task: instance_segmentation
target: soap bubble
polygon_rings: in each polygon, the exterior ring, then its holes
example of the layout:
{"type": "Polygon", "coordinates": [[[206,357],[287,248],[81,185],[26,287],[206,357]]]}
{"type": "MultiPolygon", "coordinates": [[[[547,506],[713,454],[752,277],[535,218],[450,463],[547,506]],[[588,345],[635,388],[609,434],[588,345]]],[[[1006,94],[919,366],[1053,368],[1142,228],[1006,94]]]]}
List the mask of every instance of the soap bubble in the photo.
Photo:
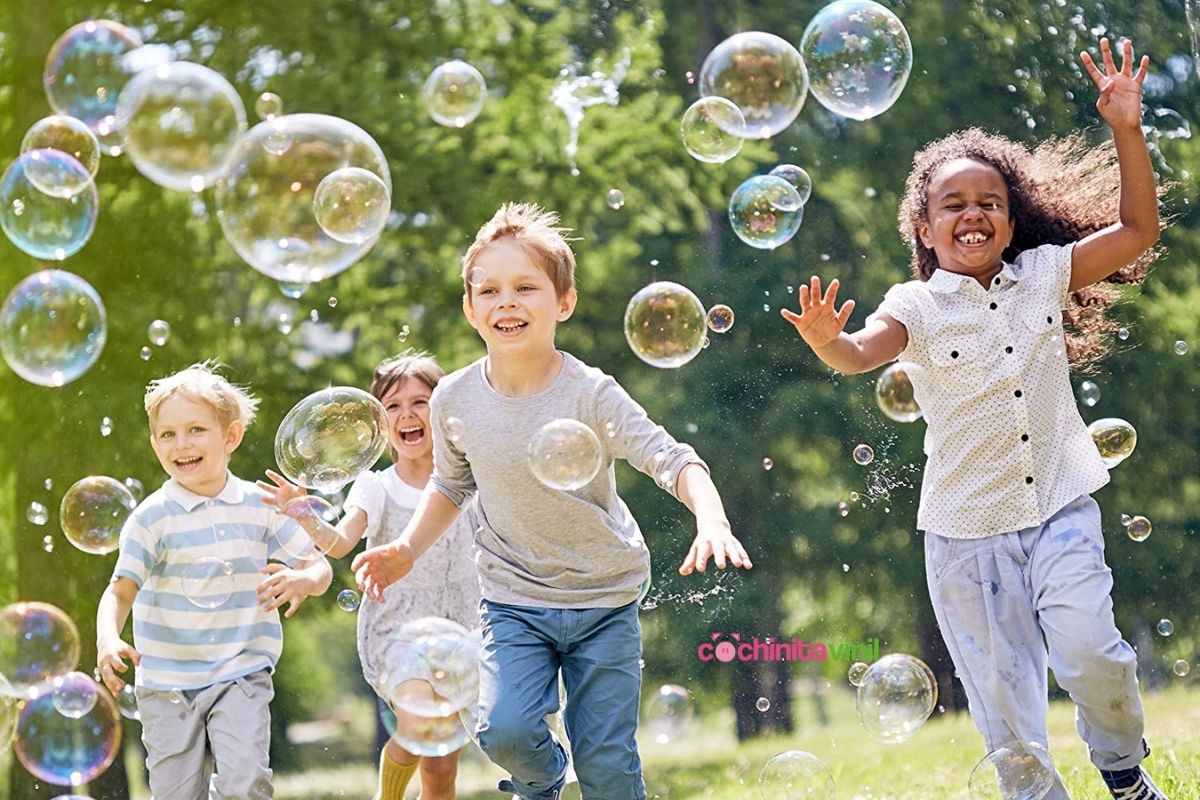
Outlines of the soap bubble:
{"type": "Polygon", "coordinates": [[[874,458],[874,452],[872,447],[867,444],[858,444],[853,451],[853,458],[856,463],[864,466],[870,464],[874,458]]]}
{"type": "Polygon", "coordinates": [[[787,41],[770,33],[750,31],[736,34],[723,41],[708,54],[700,70],[700,93],[705,96],[716,95],[728,98],[741,110],[745,120],[744,125],[726,128],[728,132],[744,138],[764,139],[772,137],[787,128],[801,111],[808,91],[808,76],[799,52],[787,41]]]}
{"type": "Polygon", "coordinates": [[[43,526],[47,524],[49,517],[49,513],[47,507],[41,503],[36,501],[31,501],[27,509],[26,516],[29,522],[38,526],[43,526]]]}
{"type": "Polygon", "coordinates": [[[851,684],[857,687],[862,685],[870,665],[863,662],[855,662],[849,667],[848,674],[848,679],[851,684]]]}
{"type": "Polygon", "coordinates": [[[660,281],[648,285],[634,295],[627,306],[624,319],[625,336],[633,352],[646,363],[659,368],[677,368],[691,361],[701,351],[706,334],[707,315],[697,296],[684,286],[672,282],[660,281]]]}
{"type": "Polygon", "coordinates": [[[912,68],[912,47],[908,34],[900,20],[890,10],[870,0],[839,0],[822,8],[808,25],[801,39],[800,49],[809,72],[812,93],[821,104],[834,113],[856,120],[866,120],[886,111],[898,98],[905,86],[912,68]]]}
{"type": "Polygon", "coordinates": [[[1176,355],[1182,356],[1187,354],[1189,347],[1185,340],[1177,340],[1174,344],[1173,350],[1176,355]]]}
{"type": "Polygon", "coordinates": [[[48,54],[43,73],[43,84],[49,104],[57,113],[81,120],[96,134],[101,144],[115,152],[120,151],[120,139],[115,116],[119,93],[132,75],[134,69],[126,56],[144,45],[135,31],[116,22],[105,20],[89,20],[71,27],[54,42],[48,54]]]}
{"type": "Polygon", "coordinates": [[[1172,635],[1174,631],[1174,626],[1171,620],[1164,618],[1159,621],[1156,627],[1156,630],[1158,634],[1164,637],[1168,637],[1172,635]]]}
{"type": "Polygon", "coordinates": [[[275,452],[276,462],[285,476],[294,483],[327,494],[337,491],[375,463],[387,448],[387,415],[381,403],[368,393],[354,387],[331,387],[309,395],[291,409],[281,423],[275,438],[275,452]]]}
{"type": "Polygon", "coordinates": [[[784,179],[794,187],[799,195],[801,204],[806,204],[812,194],[812,181],[810,176],[803,168],[790,164],[781,164],[772,169],[769,174],[784,179]]]}
{"type": "Polygon", "coordinates": [[[422,90],[422,100],[432,119],[439,124],[447,127],[462,128],[474,120],[482,110],[487,94],[487,87],[483,76],[475,67],[460,60],[453,60],[440,65],[429,75],[422,90]]]}
{"type": "Polygon", "coordinates": [[[922,412],[914,397],[912,384],[908,372],[914,366],[906,363],[896,362],[887,367],[880,375],[876,382],[875,393],[877,404],[886,417],[898,422],[909,423],[921,418],[922,412]]]}
{"type": "Polygon", "coordinates": [[[86,167],[69,154],[54,149],[38,149],[23,153],[7,167],[0,180],[0,227],[16,247],[36,258],[44,260],[62,260],[79,251],[90,239],[94,231],[97,217],[98,195],[94,182],[86,167]]]}
{"type": "Polygon", "coordinates": [[[128,156],[140,173],[153,182],[168,189],[198,192],[215,183],[225,171],[240,135],[247,128],[245,111],[238,92],[219,74],[205,66],[176,61],[139,72],[121,91],[116,114],[128,156]]]}
{"type": "Polygon", "coordinates": [[[121,482],[113,478],[104,476],[88,476],[74,483],[64,494],[59,508],[59,522],[67,539],[78,549],[84,552],[101,555],[112,552],[118,548],[121,529],[137,503],[129,489],[121,482]]]}
{"type": "Polygon", "coordinates": [[[280,282],[278,285],[280,292],[289,299],[298,300],[306,293],[311,284],[304,282],[280,282]]]}
{"type": "Polygon", "coordinates": [[[779,176],[753,176],[741,184],[731,197],[728,211],[731,224],[736,235],[745,243],[758,249],[774,249],[789,241],[798,230],[803,219],[803,206],[796,188],[779,176]]]}
{"type": "Polygon", "coordinates": [[[102,687],[85,676],[80,676],[85,680],[78,684],[78,691],[91,691],[93,703],[89,709],[76,718],[59,712],[53,691],[41,691],[26,703],[20,712],[13,749],[20,763],[36,777],[53,784],[76,786],[92,781],[106,770],[120,751],[121,731],[120,717],[113,699],[102,687]]]}
{"type": "Polygon", "coordinates": [[[147,333],[150,342],[157,346],[164,346],[170,338],[171,329],[169,323],[163,320],[155,320],[148,326],[147,333]]]}
{"type": "Polygon", "coordinates": [[[92,677],[76,671],[54,677],[50,682],[52,701],[55,709],[66,718],[77,719],[83,717],[94,707],[98,695],[104,691],[92,677]]]}
{"type": "Polygon", "coordinates": [[[373,240],[384,230],[391,208],[390,189],[379,176],[369,170],[356,167],[348,167],[334,171],[321,180],[314,194],[313,208],[318,224],[327,235],[339,242],[356,245],[373,240]]]}
{"type": "Polygon", "coordinates": [[[1186,660],[1181,659],[1174,661],[1173,668],[1174,674],[1180,677],[1186,676],[1190,671],[1190,665],[1186,660]]]}
{"type": "Polygon", "coordinates": [[[549,488],[567,491],[580,489],[592,481],[602,466],[602,452],[599,439],[591,428],[583,423],[572,419],[555,419],[542,427],[533,437],[529,446],[530,466],[536,478],[549,488]]]}
{"type": "Polygon", "coordinates": [[[789,750],[772,757],[763,767],[759,774],[759,785],[764,800],[833,800],[835,789],[833,778],[826,767],[816,756],[803,751],[789,750]]]}
{"type": "Polygon", "coordinates": [[[1129,339],[1130,333],[1129,329],[1125,327],[1120,327],[1117,331],[1117,338],[1124,342],[1129,339]]]}
{"type": "Polygon", "coordinates": [[[722,304],[716,304],[708,310],[706,317],[708,328],[716,333],[727,333],[732,327],[735,320],[735,315],[733,311],[729,306],[722,304]]]}
{"type": "Polygon", "coordinates": [[[857,689],[856,704],[861,722],[871,737],[885,743],[899,743],[907,740],[920,728],[936,706],[937,686],[932,671],[920,660],[909,655],[891,654],[880,659],[869,667],[857,689]]]}
{"type": "Polygon", "coordinates": [[[1103,418],[1093,422],[1087,427],[1097,447],[1106,468],[1111,469],[1123,461],[1134,451],[1137,441],[1137,433],[1133,426],[1124,420],[1117,418],[1103,418]]]}
{"type": "Polygon", "coordinates": [[[734,132],[744,130],[745,118],[741,110],[731,101],[723,97],[707,96],[699,99],[688,108],[682,117],[680,133],[685,148],[696,160],[707,163],[723,163],[734,157],[742,150],[744,140],[734,132]]]}
{"type": "MultiPolygon", "coordinates": [[[[393,712],[396,718],[396,728],[391,738],[404,750],[417,755],[434,757],[448,755],[462,748],[469,738],[467,730],[460,718],[460,709],[443,715],[433,716],[419,715],[393,705],[393,712]]],[[[426,682],[415,682],[425,692],[432,695],[433,691],[426,682]]]]}
{"type": "Polygon", "coordinates": [[[619,210],[625,205],[625,198],[623,192],[615,188],[609,190],[606,200],[608,206],[613,210],[619,210]]]}
{"type": "Polygon", "coordinates": [[[72,273],[55,270],[44,270],[27,277],[14,288],[0,309],[0,352],[7,363],[21,378],[40,386],[59,387],[83,375],[97,360],[104,346],[107,332],[105,310],[99,296],[87,282],[72,273]]]}
{"type": "Polygon", "coordinates": [[[1152,524],[1149,519],[1140,515],[1132,517],[1126,526],[1127,534],[1131,540],[1138,542],[1142,542],[1152,534],[1152,524]]]}
{"type": "Polygon", "coordinates": [[[126,718],[140,721],[141,718],[137,703],[136,692],[132,684],[126,683],[118,693],[115,698],[116,703],[119,713],[126,718]]]}
{"type": "Polygon", "coordinates": [[[361,601],[360,595],[355,590],[349,589],[343,589],[338,594],[336,599],[337,605],[341,610],[348,612],[354,612],[359,608],[361,601]]]}
{"type": "Polygon", "coordinates": [[[773,459],[767,457],[762,460],[762,463],[764,470],[769,471],[773,468],[774,464],[773,459]]]}
{"type": "Polygon", "coordinates": [[[340,273],[361,258],[375,244],[373,239],[355,245],[337,241],[322,230],[313,212],[314,194],[319,183],[333,171],[355,166],[374,172],[391,192],[391,178],[386,158],[376,142],[360,128],[345,120],[325,115],[299,114],[281,116],[255,126],[240,139],[228,170],[217,184],[216,199],[219,220],[227,239],[241,257],[256,270],[280,282],[309,283],[340,273]],[[263,146],[280,136],[286,136],[288,145],[277,153],[263,146]]]}
{"type": "Polygon", "coordinates": [[[436,617],[422,617],[404,624],[396,632],[389,643],[385,658],[387,673],[383,681],[388,687],[388,698],[394,710],[402,710],[419,716],[439,717],[458,712],[472,695],[477,695],[480,638],[453,621],[436,617]]]}
{"type": "Polygon", "coordinates": [[[270,92],[263,92],[257,97],[255,105],[255,111],[260,120],[268,120],[282,115],[282,101],[278,94],[270,92]]]}
{"type": "Polygon", "coordinates": [[[770,700],[765,697],[759,697],[755,704],[756,709],[761,712],[765,712],[769,710],[771,706],[770,700]]]}
{"type": "Polygon", "coordinates": [[[646,734],[660,744],[666,744],[678,737],[693,715],[693,701],[687,689],[678,685],[668,684],[662,686],[650,696],[645,705],[642,727],[646,734]]]}
{"type": "Polygon", "coordinates": [[[204,556],[194,560],[183,569],[181,579],[182,592],[187,600],[196,607],[208,610],[219,608],[227,602],[234,591],[236,583],[232,564],[218,557],[212,556],[204,556]]]}
{"type": "Polygon", "coordinates": [[[1100,399],[1101,392],[1099,386],[1094,381],[1086,380],[1080,384],[1080,399],[1087,407],[1094,407],[1100,399]]]}
{"type": "Polygon", "coordinates": [[[170,703],[178,705],[182,703],[185,699],[182,691],[178,688],[172,688],[168,693],[168,700],[170,703]]]}
{"type": "Polygon", "coordinates": [[[1043,746],[1035,742],[1015,742],[988,753],[973,769],[968,780],[968,789],[971,800],[1040,800],[1048,794],[1056,781],[1056,772],[1048,753],[1043,746]]]}
{"type": "Polygon", "coordinates": [[[75,669],[80,656],[80,637],[74,622],[60,609],[52,605],[38,602],[13,603],[0,609],[0,674],[7,682],[0,685],[6,691],[16,695],[26,695],[30,689],[53,677],[65,674],[75,669]]]}
{"type": "Polygon", "coordinates": [[[26,133],[21,143],[20,152],[25,153],[43,149],[53,149],[71,156],[86,170],[87,178],[82,178],[82,174],[73,170],[57,174],[52,171],[43,179],[44,168],[31,167],[27,172],[27,178],[42,192],[59,197],[71,197],[88,188],[97,172],[100,160],[100,145],[93,131],[81,121],[70,116],[54,115],[38,121],[26,133]]]}

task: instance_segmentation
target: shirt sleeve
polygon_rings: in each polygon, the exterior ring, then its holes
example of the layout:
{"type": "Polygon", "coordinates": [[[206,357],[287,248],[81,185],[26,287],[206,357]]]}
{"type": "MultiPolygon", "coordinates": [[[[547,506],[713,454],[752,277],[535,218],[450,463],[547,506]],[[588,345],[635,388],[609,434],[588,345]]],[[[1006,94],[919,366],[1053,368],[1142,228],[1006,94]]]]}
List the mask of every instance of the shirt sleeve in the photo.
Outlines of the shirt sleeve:
{"type": "MultiPolygon", "coordinates": [[[[445,407],[444,398],[436,388],[431,397],[431,419],[434,430],[434,470],[430,479],[430,485],[453,502],[460,509],[468,502],[475,491],[476,486],[470,464],[465,455],[457,446],[456,440],[461,436],[461,431],[453,431],[454,425],[445,407]]],[[[461,420],[456,420],[457,425],[462,426],[461,420]]]]}
{"type": "Polygon", "coordinates": [[[906,327],[908,342],[905,349],[900,355],[902,360],[905,353],[918,351],[921,347],[921,319],[919,307],[908,283],[892,285],[877,308],[867,319],[868,323],[880,314],[886,314],[906,327]]]}
{"type": "Polygon", "coordinates": [[[1038,248],[1039,253],[1045,251],[1047,259],[1054,265],[1055,285],[1055,296],[1059,309],[1066,309],[1070,303],[1070,284],[1072,273],[1072,265],[1074,242],[1063,246],[1045,245],[1038,248]]]}
{"type": "Polygon", "coordinates": [[[352,485],[343,507],[347,511],[352,508],[360,508],[366,515],[366,526],[362,536],[372,537],[376,534],[383,516],[386,499],[386,491],[378,473],[367,472],[360,475],[352,485]]]}
{"type": "Polygon", "coordinates": [[[160,538],[142,524],[139,516],[135,512],[126,520],[119,537],[119,555],[111,580],[123,577],[132,580],[140,589],[148,577],[160,555],[160,538]]]}

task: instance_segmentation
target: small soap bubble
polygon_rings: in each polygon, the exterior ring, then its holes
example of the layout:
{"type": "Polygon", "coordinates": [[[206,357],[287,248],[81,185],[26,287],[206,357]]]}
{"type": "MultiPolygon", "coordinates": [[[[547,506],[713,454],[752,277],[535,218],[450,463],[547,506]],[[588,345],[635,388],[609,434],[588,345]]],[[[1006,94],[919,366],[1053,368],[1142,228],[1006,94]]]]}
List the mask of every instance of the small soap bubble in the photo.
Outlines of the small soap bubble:
{"type": "Polygon", "coordinates": [[[144,361],[149,361],[152,356],[152,352],[149,346],[144,346],[139,349],[139,358],[144,361]]]}
{"type": "Polygon", "coordinates": [[[456,443],[460,442],[465,432],[465,426],[462,420],[456,417],[448,417],[445,421],[445,425],[447,437],[451,442],[456,443]]]}
{"type": "Polygon", "coordinates": [[[453,60],[439,66],[428,77],[422,91],[422,100],[432,119],[439,124],[447,127],[462,128],[474,120],[482,110],[487,96],[487,87],[483,76],[475,67],[460,60],[453,60]]]}
{"type": "Polygon", "coordinates": [[[808,800],[832,800],[835,796],[835,783],[827,768],[816,756],[803,751],[789,750],[774,756],[762,768],[758,777],[760,791],[764,800],[777,800],[794,798],[808,800]]]}
{"type": "Polygon", "coordinates": [[[1156,630],[1158,634],[1164,637],[1170,637],[1174,631],[1174,626],[1171,620],[1164,618],[1157,623],[1156,630]]]}
{"type": "Polygon", "coordinates": [[[624,329],[627,342],[638,357],[652,366],[660,368],[677,368],[691,361],[702,349],[707,327],[707,317],[704,307],[692,291],[677,283],[661,281],[646,286],[634,295],[627,306],[624,319],[624,329]]]}
{"type": "Polygon", "coordinates": [[[1122,327],[1117,330],[1117,338],[1124,342],[1129,339],[1130,333],[1129,329],[1125,327],[1122,327]]]}
{"type": "Polygon", "coordinates": [[[545,485],[553,489],[568,491],[579,489],[591,482],[598,472],[602,464],[602,450],[598,438],[589,426],[572,419],[556,419],[543,426],[534,436],[529,447],[530,464],[535,477],[545,485]]]}
{"type": "Polygon", "coordinates": [[[169,323],[163,320],[159,319],[150,323],[147,332],[149,341],[153,344],[160,347],[165,345],[169,339],[171,331],[169,323]]]}
{"type": "Polygon", "coordinates": [[[849,497],[851,502],[857,502],[860,498],[859,492],[851,491],[849,497]]]}
{"type": "Polygon", "coordinates": [[[1121,514],[1121,523],[1123,527],[1128,527],[1132,520],[1132,517],[1128,514],[1121,514]]]}
{"type": "Polygon", "coordinates": [[[843,562],[842,566],[842,570],[844,573],[848,573],[850,569],[849,565],[843,562]]]}
{"type": "Polygon", "coordinates": [[[1152,532],[1152,524],[1149,519],[1140,515],[1131,518],[1126,528],[1128,537],[1135,542],[1141,542],[1148,538],[1152,532]]]}
{"type": "Polygon", "coordinates": [[[1039,800],[1047,795],[1056,782],[1056,772],[1049,755],[1043,746],[1035,742],[1014,742],[987,754],[972,771],[968,780],[968,792],[971,800],[988,800],[995,797],[1012,798],[1016,800],[1039,800]]]}
{"type": "Polygon", "coordinates": [[[102,418],[100,425],[100,432],[101,436],[106,437],[110,436],[113,430],[113,420],[107,416],[102,418]]]}
{"type": "Polygon", "coordinates": [[[848,674],[848,679],[851,684],[857,687],[862,685],[864,679],[869,668],[869,665],[863,662],[855,662],[849,667],[848,674]]]}
{"type": "Polygon", "coordinates": [[[319,321],[319,314],[318,310],[314,308],[310,310],[309,315],[309,320],[313,322],[319,321]]]}
{"type": "Polygon", "coordinates": [[[47,507],[41,503],[33,500],[28,506],[26,514],[28,521],[33,524],[39,526],[43,526],[47,524],[49,517],[49,513],[47,507]]]}
{"type": "Polygon", "coordinates": [[[844,517],[848,516],[849,510],[848,504],[844,501],[840,501],[838,504],[838,511],[840,516],[844,517]]]}
{"type": "Polygon", "coordinates": [[[642,725],[648,736],[660,744],[666,744],[676,739],[690,720],[693,712],[693,701],[687,689],[678,685],[668,684],[660,687],[646,702],[642,725]]]}
{"type": "Polygon", "coordinates": [[[29,129],[23,138],[20,149],[21,153],[45,149],[56,150],[70,155],[85,168],[88,178],[84,178],[82,173],[71,172],[64,183],[54,173],[44,176],[48,179],[43,182],[43,170],[33,168],[26,174],[35,186],[47,194],[69,198],[86,189],[91,179],[95,177],[100,161],[100,145],[93,131],[82,121],[69,116],[55,115],[40,120],[29,129]]]}
{"type": "Polygon", "coordinates": [[[360,596],[355,590],[349,589],[343,589],[338,593],[336,601],[339,608],[344,611],[349,612],[353,612],[358,609],[361,601],[360,596]]]}
{"type": "Polygon", "coordinates": [[[330,296],[327,301],[329,308],[336,308],[338,304],[338,298],[335,296],[330,296]]]}
{"type": "MultiPolygon", "coordinates": [[[[88,476],[74,483],[63,496],[59,511],[59,521],[64,533],[71,544],[84,552],[100,555],[107,554],[117,549],[121,529],[129,515],[136,506],[136,501],[127,487],[116,479],[105,476],[88,476]]],[[[108,429],[111,433],[111,420],[108,429]]]]}
{"type": "Polygon", "coordinates": [[[126,683],[115,697],[118,710],[122,716],[139,722],[141,718],[137,703],[136,693],[132,684],[126,683]]]}
{"type": "Polygon", "coordinates": [[[733,311],[729,306],[722,304],[716,304],[709,309],[707,313],[707,323],[709,330],[718,333],[727,333],[732,327],[735,320],[735,315],[733,311]]]}
{"type": "Polygon", "coordinates": [[[279,282],[278,287],[281,293],[289,299],[298,300],[306,293],[311,284],[307,282],[279,282]]]}
{"type": "Polygon", "coordinates": [[[276,327],[279,332],[285,336],[291,333],[294,328],[294,320],[291,312],[285,310],[278,313],[276,321],[276,327]]]}
{"type": "Polygon", "coordinates": [[[270,92],[263,92],[257,98],[255,104],[255,111],[260,120],[270,120],[281,115],[283,111],[281,98],[277,94],[270,92]]]}
{"type": "Polygon", "coordinates": [[[183,703],[184,699],[183,691],[178,688],[172,688],[168,693],[168,699],[170,703],[177,705],[183,703]]]}
{"type": "Polygon", "coordinates": [[[769,699],[765,697],[759,697],[756,702],[755,706],[758,711],[765,712],[769,710],[771,706],[771,703],[769,699]]]}
{"type": "Polygon", "coordinates": [[[806,204],[811,195],[812,189],[812,180],[808,173],[801,167],[790,164],[781,164],[772,169],[769,174],[775,176],[783,178],[795,187],[799,195],[802,204],[806,204]]]}
{"type": "Polygon", "coordinates": [[[1181,659],[1174,661],[1173,668],[1174,674],[1180,677],[1186,676],[1190,671],[1190,665],[1186,660],[1181,659]]]}
{"type": "Polygon", "coordinates": [[[869,667],[857,689],[856,704],[861,722],[870,736],[884,743],[899,743],[907,740],[921,727],[932,712],[937,702],[937,685],[931,670],[920,659],[904,654],[890,654],[880,659],[869,667]]]}
{"type": "Polygon", "coordinates": [[[218,608],[224,605],[232,595],[236,583],[232,564],[218,557],[212,556],[204,556],[194,560],[183,569],[181,577],[182,592],[187,601],[199,608],[209,610],[218,608]]]}
{"type": "Polygon", "coordinates": [[[874,452],[872,447],[867,444],[858,444],[853,451],[853,458],[856,463],[860,465],[866,465],[871,463],[874,458],[874,452]]]}
{"type": "Polygon", "coordinates": [[[759,249],[775,249],[789,241],[799,229],[803,220],[803,207],[799,194],[793,185],[782,178],[772,175],[758,175],[750,178],[743,182],[731,196],[728,209],[729,218],[735,234],[746,244],[759,249]]]}
{"type": "Polygon", "coordinates": [[[723,163],[735,157],[743,147],[743,139],[733,132],[745,128],[745,119],[743,113],[734,103],[724,97],[706,96],[693,103],[683,115],[680,130],[681,138],[686,150],[696,160],[707,163],[723,163]]]}
{"type": "Polygon", "coordinates": [[[70,672],[64,675],[57,676],[51,680],[53,706],[63,716],[72,719],[80,719],[94,707],[99,691],[96,682],[86,674],[78,672],[70,672]]]}
{"type": "Polygon", "coordinates": [[[122,482],[129,491],[135,500],[139,502],[144,498],[145,494],[144,486],[141,481],[133,477],[128,477],[122,482]]]}
{"type": "Polygon", "coordinates": [[[353,245],[361,245],[375,240],[384,231],[391,208],[391,190],[381,177],[370,170],[357,167],[344,167],[325,176],[317,186],[313,198],[313,209],[317,223],[326,234],[336,241],[353,245]]]}
{"type": "Polygon", "coordinates": [[[1105,466],[1110,470],[1122,462],[1134,451],[1137,441],[1137,433],[1133,426],[1125,420],[1117,418],[1103,418],[1093,422],[1087,427],[1105,466]]]}
{"type": "Polygon", "coordinates": [[[768,457],[763,459],[762,463],[764,470],[769,471],[773,468],[774,464],[773,460],[768,457]]]}
{"type": "Polygon", "coordinates": [[[1094,381],[1086,380],[1080,384],[1080,399],[1087,407],[1094,407],[1100,399],[1100,388],[1094,381]]]}
{"type": "Polygon", "coordinates": [[[467,283],[471,286],[475,288],[482,286],[486,279],[486,273],[481,267],[472,267],[467,271],[466,276],[467,283]]]}
{"type": "Polygon", "coordinates": [[[921,418],[923,413],[915,400],[912,382],[908,372],[914,369],[914,365],[898,362],[890,365],[880,375],[875,384],[875,394],[878,407],[888,418],[901,423],[909,423],[921,418]]]}
{"type": "Polygon", "coordinates": [[[43,548],[45,552],[49,553],[53,553],[54,547],[53,538],[49,535],[43,537],[43,548]]]}
{"type": "Polygon", "coordinates": [[[26,277],[11,291],[0,310],[0,352],[10,368],[25,380],[41,386],[58,387],[83,375],[99,358],[107,336],[106,313],[99,296],[91,285],[78,276],[60,270],[45,270],[26,277]]]}
{"type": "Polygon", "coordinates": [[[1189,350],[1188,343],[1184,340],[1177,340],[1174,344],[1174,351],[1176,355],[1182,356],[1187,354],[1189,350]]]}
{"type": "Polygon", "coordinates": [[[53,489],[54,483],[52,478],[46,478],[43,482],[43,486],[46,491],[50,491],[53,489]]]}
{"type": "Polygon", "coordinates": [[[619,210],[625,205],[625,198],[623,192],[614,188],[609,190],[607,197],[607,205],[613,210],[619,210]]]}
{"type": "Polygon", "coordinates": [[[61,609],[49,604],[37,602],[19,602],[0,608],[0,655],[0,685],[7,696],[27,695],[32,688],[53,677],[66,674],[76,668],[81,652],[80,636],[76,625],[61,609]],[[21,647],[11,647],[14,642],[21,642],[21,647]]]}

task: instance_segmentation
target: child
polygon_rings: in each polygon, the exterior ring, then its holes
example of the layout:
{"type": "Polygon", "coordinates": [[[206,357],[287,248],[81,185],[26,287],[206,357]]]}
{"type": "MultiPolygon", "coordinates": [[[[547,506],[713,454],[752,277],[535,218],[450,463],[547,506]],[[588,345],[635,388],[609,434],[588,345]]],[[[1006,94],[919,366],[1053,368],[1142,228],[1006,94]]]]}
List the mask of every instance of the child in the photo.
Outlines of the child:
{"type": "Polygon", "coordinates": [[[136,666],[136,690],[153,796],[181,800],[209,798],[271,798],[273,790],[269,761],[271,674],[281,652],[282,631],[277,609],[287,602],[289,618],[310,594],[323,594],[333,578],[328,562],[318,558],[295,570],[267,560],[280,559],[295,567],[308,539],[297,524],[276,514],[254,485],[236,478],[227,465],[255,414],[257,401],[216,373],[207,362],[151,383],[144,398],[153,449],[169,479],[135,509],[121,532],[118,563],[100,601],[97,619],[98,670],[105,685],[115,694],[123,688],[126,657],[136,666]],[[132,606],[136,649],[120,638],[132,606]],[[205,751],[211,751],[217,773],[210,778],[205,751]]]}
{"type": "Polygon", "coordinates": [[[554,214],[527,204],[506,204],[481,229],[463,259],[464,313],[487,345],[487,356],[445,378],[433,395],[434,473],[412,520],[397,541],[361,553],[352,564],[364,593],[376,598],[406,574],[454,520],[473,490],[477,493],[476,564],[482,585],[483,661],[481,667],[478,742],[490,758],[513,775],[499,787],[526,800],[551,800],[562,790],[567,764],[563,748],[550,734],[544,717],[558,708],[558,670],[567,693],[565,722],[583,798],[646,798],[635,739],[640,690],[638,597],[649,574],[648,551],[635,520],[615,491],[613,460],[622,457],[673,493],[696,514],[697,534],[680,572],[703,571],[708,560],[748,568],[752,563],[733,534],[706,467],[691,448],[673,441],[612,378],[555,348],[555,329],[575,308],[574,257],[554,214]],[[578,491],[556,491],[537,481],[529,464],[528,444],[543,425],[560,418],[579,420],[593,429],[601,443],[602,469],[578,491]]]}
{"type": "MultiPolygon", "coordinates": [[[[1114,298],[1091,284],[1140,281],[1160,231],[1155,181],[1140,124],[1141,90],[1149,59],[1132,75],[1132,44],[1125,43],[1123,67],[1117,71],[1107,39],[1102,39],[1103,74],[1085,52],[1081,59],[1101,93],[1096,107],[1112,130],[1117,166],[1110,148],[1087,153],[1077,139],[1043,145],[1032,154],[1014,142],[973,129],[951,135],[917,154],[900,212],[902,233],[914,237],[913,281],[893,287],[861,332],[843,332],[853,301],[836,310],[837,280],[822,297],[818,277],[799,291],[801,314],[783,313],[823,362],[846,374],[871,370],[898,357],[916,366],[909,375],[927,423],[927,464],[917,523],[926,534],[926,571],[935,614],[989,752],[1018,740],[1046,744],[1047,662],[1077,705],[1078,729],[1113,796],[1121,800],[1164,798],[1140,765],[1146,754],[1135,655],[1114,624],[1098,504],[1090,497],[1109,477],[1074,403],[1067,362],[1085,363],[1103,353],[1104,311],[1114,298]],[[1064,317],[1078,333],[1064,345],[1064,317]]],[[[1048,798],[1069,797],[1058,776],[1048,798]]]]}
{"type": "MultiPolygon", "coordinates": [[[[410,520],[433,469],[433,439],[430,424],[430,396],[445,372],[429,354],[410,351],[377,365],[370,391],[386,407],[388,431],[394,465],[357,478],[344,505],[346,513],[334,531],[315,514],[298,518],[316,541],[332,542],[327,554],[339,558],[349,553],[365,534],[370,548],[393,542],[410,520]]],[[[381,601],[367,597],[360,607],[358,621],[358,649],[364,676],[380,698],[380,710],[391,728],[395,719],[385,704],[394,686],[406,677],[388,666],[388,646],[397,630],[406,622],[428,616],[447,618],[471,629],[477,626],[480,594],[472,557],[472,531],[468,514],[461,517],[448,533],[432,547],[404,592],[393,592],[381,601]]],[[[380,758],[379,800],[401,800],[407,784],[420,764],[422,800],[453,800],[455,785],[460,751],[441,757],[421,757],[404,750],[394,739],[389,739],[380,758]]],[[[268,502],[281,508],[304,492],[273,471],[266,472],[275,485],[259,482],[268,502]]]]}

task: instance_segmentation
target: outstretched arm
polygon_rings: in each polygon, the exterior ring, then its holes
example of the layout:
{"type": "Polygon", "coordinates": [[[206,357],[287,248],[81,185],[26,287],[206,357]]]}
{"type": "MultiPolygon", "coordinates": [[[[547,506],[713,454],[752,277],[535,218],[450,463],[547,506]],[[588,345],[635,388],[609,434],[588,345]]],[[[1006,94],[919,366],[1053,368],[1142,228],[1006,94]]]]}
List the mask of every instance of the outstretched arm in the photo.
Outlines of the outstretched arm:
{"type": "Polygon", "coordinates": [[[352,507],[334,527],[302,504],[289,504],[293,500],[306,495],[305,490],[293,484],[283,476],[271,470],[267,470],[266,475],[273,483],[269,484],[261,480],[256,482],[258,487],[264,491],[264,501],[275,506],[278,511],[296,520],[304,529],[321,553],[337,558],[342,558],[354,549],[366,529],[368,520],[364,510],[352,507]]]}
{"type": "Polygon", "coordinates": [[[430,485],[426,486],[412,518],[399,537],[393,542],[366,550],[358,555],[351,564],[359,587],[372,600],[382,600],[384,589],[409,574],[415,561],[444,534],[459,516],[461,510],[450,499],[430,485]]]}
{"type": "Polygon", "coordinates": [[[839,311],[836,307],[837,293],[840,285],[837,279],[831,280],[827,292],[822,296],[820,278],[813,275],[810,285],[800,285],[798,293],[801,313],[797,314],[786,308],[781,310],[783,317],[794,326],[801,337],[821,360],[836,371],[846,374],[853,374],[870,371],[895,359],[908,343],[907,332],[905,326],[886,314],[875,314],[862,330],[850,335],[843,330],[855,306],[855,300],[847,300],[839,311]]]}
{"type": "Polygon", "coordinates": [[[749,569],[753,566],[743,546],[733,534],[718,492],[706,469],[695,463],[689,463],[680,472],[678,478],[678,497],[696,515],[697,535],[679,571],[683,575],[691,574],[695,569],[704,573],[710,555],[718,569],[726,569],[726,559],[734,566],[749,569]]]}
{"type": "Polygon", "coordinates": [[[1158,240],[1160,229],[1155,180],[1145,139],[1141,127],[1142,86],[1149,68],[1149,56],[1143,56],[1137,71],[1133,72],[1133,47],[1131,42],[1125,41],[1120,71],[1116,68],[1108,38],[1102,38],[1100,44],[1104,73],[1100,70],[1087,51],[1080,54],[1081,61],[1100,92],[1096,108],[1111,129],[1119,163],[1120,183],[1119,221],[1080,240],[1073,249],[1070,291],[1081,289],[1105,278],[1133,261],[1158,240]]]}

